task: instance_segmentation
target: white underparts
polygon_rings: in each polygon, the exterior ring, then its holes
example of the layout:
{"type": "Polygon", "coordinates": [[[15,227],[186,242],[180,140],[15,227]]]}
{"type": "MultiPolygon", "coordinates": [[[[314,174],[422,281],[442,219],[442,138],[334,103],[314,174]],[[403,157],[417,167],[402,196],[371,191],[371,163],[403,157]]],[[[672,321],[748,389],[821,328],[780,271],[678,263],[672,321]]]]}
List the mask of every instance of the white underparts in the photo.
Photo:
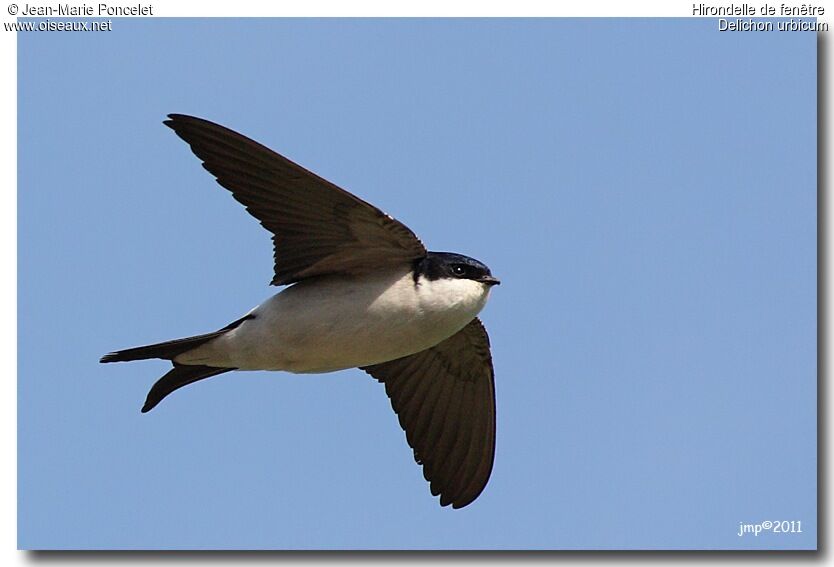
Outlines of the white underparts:
{"type": "Polygon", "coordinates": [[[385,362],[430,348],[460,330],[480,312],[488,298],[490,286],[472,280],[444,278],[432,281],[421,276],[416,283],[409,268],[367,276],[331,276],[300,282],[280,292],[250,312],[253,316],[231,331],[174,359],[177,363],[239,368],[243,370],[282,370],[300,373],[318,373],[385,362]]]}

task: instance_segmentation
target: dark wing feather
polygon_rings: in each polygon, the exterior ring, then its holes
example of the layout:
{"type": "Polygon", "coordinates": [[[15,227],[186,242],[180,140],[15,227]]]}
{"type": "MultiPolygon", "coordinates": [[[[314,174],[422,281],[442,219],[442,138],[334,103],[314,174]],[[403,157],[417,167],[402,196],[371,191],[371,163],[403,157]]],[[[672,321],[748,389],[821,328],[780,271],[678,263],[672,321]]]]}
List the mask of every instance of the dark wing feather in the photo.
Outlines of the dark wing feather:
{"type": "Polygon", "coordinates": [[[224,127],[203,119],[172,113],[165,123],[190,145],[192,150],[203,162],[203,166],[268,230],[273,233],[275,272],[272,285],[285,285],[311,277],[335,273],[359,273],[410,262],[426,256],[426,249],[410,229],[384,212],[256,142],[224,127]]]}
{"type": "Polygon", "coordinates": [[[431,483],[432,494],[440,495],[442,506],[450,504],[455,508],[463,507],[475,500],[487,484],[493,465],[495,446],[495,418],[494,375],[487,333],[479,320],[475,319],[462,330],[434,347],[403,358],[362,368],[383,384],[418,463],[423,465],[425,479],[431,483]]]}

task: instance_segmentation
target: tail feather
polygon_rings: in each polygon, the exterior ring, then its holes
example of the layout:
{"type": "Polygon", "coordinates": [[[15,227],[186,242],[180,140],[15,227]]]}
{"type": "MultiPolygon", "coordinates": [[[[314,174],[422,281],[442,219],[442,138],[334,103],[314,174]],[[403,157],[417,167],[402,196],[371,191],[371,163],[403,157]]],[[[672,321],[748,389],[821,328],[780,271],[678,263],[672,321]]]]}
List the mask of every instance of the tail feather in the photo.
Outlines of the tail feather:
{"type": "Polygon", "coordinates": [[[177,339],[160,343],[142,346],[109,353],[100,359],[100,363],[131,361],[149,359],[160,359],[173,360],[175,357],[225,333],[225,331],[216,331],[216,332],[185,338],[177,339]]]}
{"type": "Polygon", "coordinates": [[[234,370],[237,368],[224,368],[200,365],[185,365],[173,362],[174,358],[207,342],[237,327],[248,319],[255,318],[254,314],[249,314],[215,332],[112,352],[102,357],[99,361],[103,363],[152,359],[164,359],[172,361],[174,367],[155,383],[148,394],[144,405],[141,411],[145,413],[151,410],[164,398],[175,390],[199,380],[234,370]]]}
{"type": "Polygon", "coordinates": [[[173,362],[174,367],[154,384],[148,394],[144,405],[141,412],[145,413],[151,410],[163,399],[174,391],[182,387],[202,379],[206,378],[234,370],[234,368],[221,368],[197,365],[181,365],[173,362]]]}
{"type": "Polygon", "coordinates": [[[248,319],[254,318],[254,315],[250,314],[217,331],[200,335],[184,338],[112,352],[105,355],[100,359],[100,363],[131,361],[149,359],[161,359],[172,360],[177,356],[192,349],[237,327],[248,319]]]}

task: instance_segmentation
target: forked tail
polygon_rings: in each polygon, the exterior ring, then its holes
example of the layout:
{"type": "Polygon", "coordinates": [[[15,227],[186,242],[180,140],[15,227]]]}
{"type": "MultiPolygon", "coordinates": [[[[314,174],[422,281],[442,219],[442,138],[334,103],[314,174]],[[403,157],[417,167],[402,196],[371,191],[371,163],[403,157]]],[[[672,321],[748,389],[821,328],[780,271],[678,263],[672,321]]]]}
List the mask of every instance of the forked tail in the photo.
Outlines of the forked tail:
{"type": "Polygon", "coordinates": [[[230,371],[237,368],[222,368],[199,365],[186,365],[173,362],[174,358],[228,332],[254,316],[250,314],[215,332],[117,351],[109,353],[100,359],[101,363],[119,362],[149,359],[162,359],[171,361],[174,367],[156,382],[148,394],[146,401],[141,411],[145,413],[154,407],[165,397],[174,391],[193,382],[230,371]]]}

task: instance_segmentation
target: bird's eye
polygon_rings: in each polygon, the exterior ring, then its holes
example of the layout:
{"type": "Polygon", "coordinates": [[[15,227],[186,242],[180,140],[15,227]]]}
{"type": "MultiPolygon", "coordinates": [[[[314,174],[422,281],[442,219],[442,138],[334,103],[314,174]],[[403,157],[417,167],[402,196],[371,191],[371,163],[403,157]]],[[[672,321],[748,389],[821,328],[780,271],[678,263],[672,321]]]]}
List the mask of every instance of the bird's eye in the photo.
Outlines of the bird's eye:
{"type": "Polygon", "coordinates": [[[457,276],[461,276],[465,275],[467,271],[465,267],[461,265],[456,265],[452,267],[452,273],[457,276]]]}

